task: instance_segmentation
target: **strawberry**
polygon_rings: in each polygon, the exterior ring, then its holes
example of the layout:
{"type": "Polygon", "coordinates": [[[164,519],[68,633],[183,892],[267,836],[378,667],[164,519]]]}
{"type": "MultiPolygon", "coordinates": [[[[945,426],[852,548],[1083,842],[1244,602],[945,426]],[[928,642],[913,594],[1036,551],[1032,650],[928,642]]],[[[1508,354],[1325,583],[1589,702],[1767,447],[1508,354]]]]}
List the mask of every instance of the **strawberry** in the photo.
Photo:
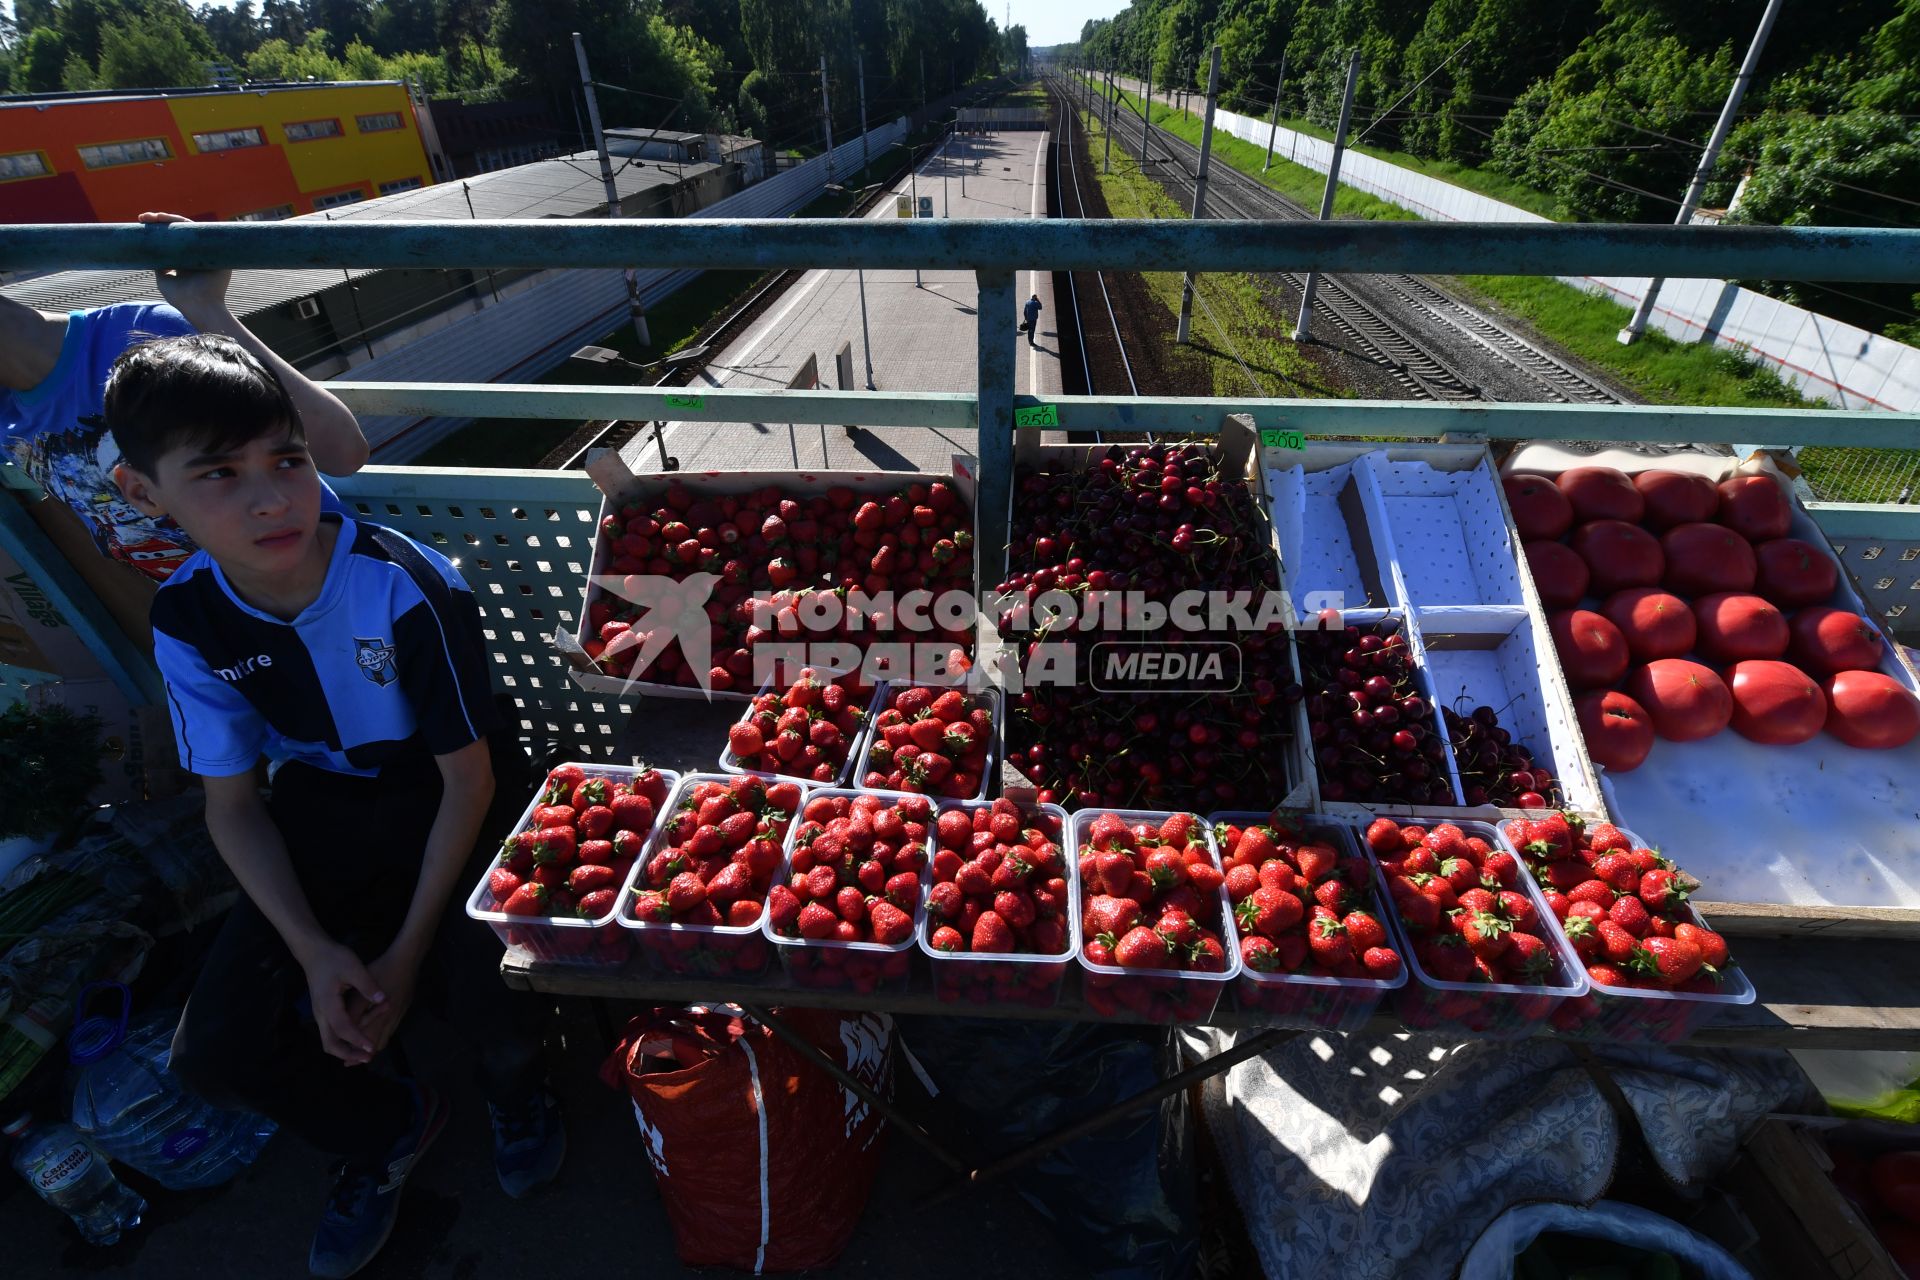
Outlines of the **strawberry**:
{"type": "Polygon", "coordinates": [[[1627,858],[1614,854],[1604,854],[1593,860],[1592,869],[1595,876],[1615,890],[1621,892],[1632,892],[1639,880],[1639,875],[1627,858]]]}
{"type": "Polygon", "coordinates": [[[913,924],[912,916],[885,898],[879,898],[870,903],[869,918],[873,942],[885,945],[894,945],[905,941],[912,936],[913,924]]]}
{"type": "Polygon", "coordinates": [[[766,788],[765,796],[768,807],[781,813],[791,816],[797,811],[801,798],[801,789],[797,784],[790,782],[776,782],[766,788]]]}
{"type": "Polygon", "coordinates": [[[488,880],[489,892],[496,901],[502,901],[510,897],[523,883],[523,878],[505,865],[497,865],[489,873],[488,880]]]}
{"type": "Polygon", "coordinates": [[[1701,948],[1693,942],[1676,938],[1646,938],[1636,951],[1630,964],[1632,969],[1665,988],[1672,988],[1686,982],[1700,972],[1704,959],[1701,948]]]}
{"type": "Polygon", "coordinates": [[[523,883],[511,892],[499,909],[508,915],[539,916],[547,913],[549,898],[548,889],[536,883],[523,883]]]}
{"type": "Polygon", "coordinates": [[[564,764],[550,770],[541,794],[543,803],[556,803],[565,797],[570,797],[575,787],[585,779],[585,771],[579,764],[564,764]]]}
{"type": "Polygon", "coordinates": [[[1116,963],[1122,968],[1165,968],[1170,964],[1171,952],[1168,943],[1160,934],[1144,926],[1136,926],[1112,945],[1116,963]]]}
{"type": "Polygon", "coordinates": [[[666,889],[666,897],[670,910],[676,918],[692,912],[707,900],[707,888],[697,872],[682,872],[672,879],[666,889]]]}
{"type": "Polygon", "coordinates": [[[823,940],[834,935],[841,920],[830,908],[817,901],[809,901],[801,908],[796,920],[799,936],[813,940],[823,940]]]}
{"type": "Polygon", "coordinates": [[[1330,914],[1316,916],[1309,923],[1307,936],[1310,950],[1316,962],[1327,968],[1340,970],[1354,960],[1353,942],[1343,922],[1330,914]]]}
{"type": "Polygon", "coordinates": [[[1645,905],[1639,898],[1624,896],[1614,902],[1609,911],[1609,919],[1635,937],[1645,937],[1650,930],[1651,918],[1645,905]]]}
{"type": "Polygon", "coordinates": [[[1477,958],[1491,961],[1501,956],[1510,945],[1513,935],[1512,923],[1497,914],[1482,911],[1467,914],[1459,926],[1459,933],[1477,958]]]}
{"type": "Polygon", "coordinates": [[[1014,951],[1013,933],[1007,923],[995,911],[987,910],[980,913],[973,925],[971,937],[971,950],[975,952],[988,952],[1001,953],[1014,951]]]}
{"type": "Polygon", "coordinates": [[[1595,927],[1600,941],[1600,952],[1608,962],[1625,965],[1631,960],[1638,943],[1637,938],[1611,919],[1599,921],[1595,927]]]}
{"type": "Polygon", "coordinates": [[[1246,969],[1258,972],[1272,972],[1280,969],[1280,955],[1272,940],[1263,936],[1254,935],[1242,937],[1240,946],[1243,965],[1246,969]]]}
{"type": "Polygon", "coordinates": [[[1520,870],[1518,859],[1511,853],[1504,850],[1496,850],[1488,855],[1482,862],[1480,868],[1483,879],[1499,887],[1510,888],[1516,883],[1520,870]]]}
{"type": "Polygon", "coordinates": [[[1399,826],[1390,819],[1377,817],[1366,829],[1365,836],[1368,846],[1376,855],[1384,857],[1405,849],[1399,826]]]}
{"type": "Polygon", "coordinates": [[[615,888],[617,884],[611,866],[582,863],[574,866],[567,880],[567,888],[577,896],[583,896],[601,889],[615,888]]]}
{"type": "Polygon", "coordinates": [[[605,805],[610,795],[610,786],[605,778],[585,778],[575,785],[567,802],[578,811],[597,805],[605,805]]]}
{"type": "Polygon", "coordinates": [[[1674,871],[1657,868],[1647,872],[1639,879],[1638,896],[1649,912],[1660,914],[1670,914],[1688,899],[1688,886],[1674,871]]]}
{"type": "Polygon", "coordinates": [[[1371,913],[1364,911],[1352,911],[1342,918],[1342,922],[1351,940],[1352,947],[1360,952],[1386,946],[1387,937],[1383,926],[1371,913]]]}
{"type": "Polygon", "coordinates": [[[752,722],[744,721],[732,725],[728,733],[728,747],[736,758],[744,762],[757,758],[766,747],[765,738],[760,728],[752,722]]]}
{"type": "Polygon", "coordinates": [[[966,950],[966,944],[958,930],[949,925],[943,925],[933,931],[929,940],[931,946],[936,950],[944,952],[958,952],[966,950]]]}
{"type": "Polygon", "coordinates": [[[1551,982],[1554,975],[1555,962],[1550,946],[1536,935],[1517,932],[1511,935],[1509,946],[1502,962],[1516,981],[1529,985],[1539,985],[1551,982]]]}
{"type": "Polygon", "coordinates": [[[1235,911],[1236,919],[1244,930],[1271,938],[1276,937],[1298,924],[1304,913],[1304,909],[1299,898],[1293,894],[1262,887],[1250,895],[1237,906],[1235,911]]]}
{"type": "Polygon", "coordinates": [[[578,862],[582,864],[609,864],[614,860],[616,850],[612,841],[604,839],[592,839],[581,842],[577,851],[578,862]]]}
{"type": "Polygon", "coordinates": [[[777,884],[770,888],[767,900],[767,915],[769,922],[776,931],[789,935],[794,931],[803,908],[802,900],[787,885],[777,884]]]}
{"type": "Polygon", "coordinates": [[[1361,958],[1362,966],[1369,978],[1390,981],[1401,973],[1401,961],[1397,952],[1383,945],[1376,945],[1366,949],[1361,958]]]}
{"type": "Polygon", "coordinates": [[[1703,965],[1718,970],[1727,966],[1729,955],[1727,943],[1720,934],[1704,927],[1688,922],[1682,922],[1675,927],[1674,938],[1700,949],[1703,965]]]}
{"type": "Polygon", "coordinates": [[[1604,908],[1610,907],[1617,897],[1616,891],[1604,882],[1597,879],[1590,879],[1581,882],[1566,892],[1570,904],[1593,903],[1604,908]]]}
{"type": "Polygon", "coordinates": [[[1624,852],[1631,848],[1631,842],[1614,824],[1602,822],[1586,828],[1584,832],[1586,851],[1596,857],[1607,853],[1624,852]]]}
{"type": "Polygon", "coordinates": [[[1593,920],[1585,917],[1571,917],[1564,922],[1563,929],[1564,934],[1577,955],[1584,959],[1598,955],[1601,947],[1601,939],[1593,920]]]}

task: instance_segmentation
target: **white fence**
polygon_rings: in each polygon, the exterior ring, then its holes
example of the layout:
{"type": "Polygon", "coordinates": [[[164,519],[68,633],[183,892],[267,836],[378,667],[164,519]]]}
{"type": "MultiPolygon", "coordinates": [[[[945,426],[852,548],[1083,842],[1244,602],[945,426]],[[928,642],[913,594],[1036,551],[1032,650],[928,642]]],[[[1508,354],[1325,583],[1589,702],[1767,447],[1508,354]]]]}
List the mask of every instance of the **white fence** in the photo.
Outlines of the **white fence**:
{"type": "MultiPolygon", "coordinates": [[[[1650,322],[1680,342],[1705,340],[1763,361],[1805,394],[1843,408],[1875,408],[1909,412],[1920,410],[1920,350],[1718,279],[1667,279],[1650,322]]],[[[1550,221],[1540,216],[1444,181],[1350,150],[1342,159],[1341,182],[1429,219],[1488,222],[1550,221]]],[[[1275,134],[1274,155],[1323,173],[1329,168],[1332,142],[1281,127],[1275,134]]],[[[1566,282],[1636,307],[1650,283],[1645,277],[1576,277],[1566,282]]],[[[1269,122],[1217,109],[1215,127],[1264,149],[1268,140],[1269,122]]],[[[1139,83],[1122,79],[1122,86],[1138,95],[1139,83]]]]}
{"type": "MultiPolygon", "coordinates": [[[[546,272],[499,302],[340,374],[340,380],[466,382],[530,382],[564,362],[572,352],[616,329],[626,314],[626,291],[621,271],[584,269],[546,272]]],[[[870,130],[864,140],[857,135],[827,154],[818,155],[690,215],[697,218],[782,218],[817,198],[830,175],[847,176],[908,133],[904,117],[870,130]]],[[[470,420],[368,416],[360,420],[379,462],[403,462],[470,420]]],[[[700,273],[694,270],[637,272],[641,299],[647,307],[659,303],[700,273]]]]}

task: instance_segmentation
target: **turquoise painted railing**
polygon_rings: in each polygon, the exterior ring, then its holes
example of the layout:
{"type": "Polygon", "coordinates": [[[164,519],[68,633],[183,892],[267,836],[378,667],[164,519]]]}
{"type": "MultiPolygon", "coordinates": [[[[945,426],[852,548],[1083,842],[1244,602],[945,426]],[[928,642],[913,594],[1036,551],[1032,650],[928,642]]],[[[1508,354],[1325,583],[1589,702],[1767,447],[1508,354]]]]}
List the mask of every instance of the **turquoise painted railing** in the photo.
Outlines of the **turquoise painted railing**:
{"type": "MultiPolygon", "coordinates": [[[[703,389],[700,408],[667,403],[667,393],[625,388],[350,382],[330,384],[353,409],[367,413],[476,417],[677,419],[686,421],[856,424],[876,429],[926,427],[976,431],[981,509],[996,518],[1008,509],[1017,408],[1037,402],[1014,394],[1015,269],[1199,270],[1712,276],[1721,278],[1920,282],[1920,230],[1477,224],[1006,221],[635,221],[23,226],[0,233],[0,269],[114,268],[465,267],[936,268],[972,270],[978,286],[975,394],[703,389]]],[[[1060,398],[1053,400],[1060,429],[1213,432],[1228,412],[1316,436],[1732,442],[1773,446],[1920,447],[1920,415],[1873,412],[1300,400],[1060,398]]],[[[1876,558],[1891,547],[1902,564],[1920,557],[1920,508],[1845,508],[1832,514],[1876,558]]],[[[436,484],[395,469],[372,469],[350,485],[356,500],[455,519],[420,499],[436,484]]],[[[529,473],[473,472],[449,480],[470,502],[525,503],[545,479],[529,473]]],[[[33,531],[11,520],[0,526],[0,542],[63,587],[82,615],[93,614],[69,570],[27,545],[33,531]]],[[[145,688],[151,670],[96,616],[82,628],[131,685],[145,688]]],[[[571,477],[566,493],[586,497],[571,477]]]]}

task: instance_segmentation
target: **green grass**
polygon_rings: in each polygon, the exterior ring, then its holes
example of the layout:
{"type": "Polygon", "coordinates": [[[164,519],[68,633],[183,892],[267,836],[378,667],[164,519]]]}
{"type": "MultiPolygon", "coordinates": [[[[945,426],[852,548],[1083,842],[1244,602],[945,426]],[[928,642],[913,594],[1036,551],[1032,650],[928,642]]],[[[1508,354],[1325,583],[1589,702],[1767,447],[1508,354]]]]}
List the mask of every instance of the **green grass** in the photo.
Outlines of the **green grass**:
{"type": "MultiPolygon", "coordinates": [[[[1237,273],[1207,273],[1198,277],[1191,343],[1183,347],[1166,338],[1170,364],[1184,374],[1206,379],[1214,396],[1310,397],[1333,394],[1318,383],[1318,369],[1288,337],[1286,319],[1277,314],[1261,286],[1249,275],[1237,273]]],[[[1102,175],[1095,166],[1092,174],[1113,217],[1120,218],[1183,218],[1188,215],[1129,157],[1102,175]]],[[[1140,273],[1156,303],[1166,309],[1169,328],[1180,307],[1182,276],[1179,272],[1140,273]]],[[[1081,112],[1092,145],[1105,138],[1098,121],[1081,112]]]]}
{"type": "MultiPolygon", "coordinates": [[[[642,346],[628,323],[591,344],[614,348],[626,359],[642,363],[657,360],[687,345],[709,322],[731,308],[759,275],[753,271],[713,271],[704,273],[646,312],[651,345],[642,346]]],[[[534,467],[583,423],[578,420],[482,418],[440,441],[410,461],[411,466],[519,468],[534,467]]],[[[655,376],[618,365],[568,360],[537,380],[543,385],[631,385],[655,376]]]]}

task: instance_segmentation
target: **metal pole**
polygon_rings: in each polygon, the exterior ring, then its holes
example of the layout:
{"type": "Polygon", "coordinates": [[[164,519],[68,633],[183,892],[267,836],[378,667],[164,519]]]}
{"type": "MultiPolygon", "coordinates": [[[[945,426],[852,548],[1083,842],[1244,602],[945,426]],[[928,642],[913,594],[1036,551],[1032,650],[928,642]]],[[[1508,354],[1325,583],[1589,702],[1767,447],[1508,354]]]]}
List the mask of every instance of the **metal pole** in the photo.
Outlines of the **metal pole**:
{"type": "MultiPolygon", "coordinates": [[[[1220,63],[1220,47],[1216,43],[1211,50],[1200,157],[1195,182],[1191,218],[1198,220],[1204,217],[1206,188],[1216,104],[1217,81],[1220,63]]],[[[1195,274],[1189,270],[1183,277],[1181,304],[1177,327],[1176,342],[1185,344],[1190,334],[1195,286],[1195,274]]]]}
{"type": "Polygon", "coordinates": [[[1270,127],[1263,173],[1271,168],[1274,145],[1277,132],[1277,121],[1280,104],[1280,95],[1284,86],[1286,71],[1286,56],[1283,50],[1270,119],[1270,127]]]}
{"type": "MultiPolygon", "coordinates": [[[[917,220],[920,216],[917,195],[917,169],[914,153],[911,146],[907,146],[909,161],[910,187],[910,198],[912,202],[912,217],[917,220]]],[[[921,269],[916,265],[914,273],[916,287],[921,285],[921,269]]]]}
{"type": "Polygon", "coordinates": [[[1103,174],[1110,173],[1110,160],[1113,126],[1113,115],[1112,100],[1115,89],[1114,80],[1114,67],[1110,57],[1106,80],[1106,91],[1102,96],[1105,117],[1103,126],[1105,135],[1103,150],[1103,174]]]}
{"type": "Polygon", "coordinates": [[[868,129],[864,88],[864,57],[857,55],[858,89],[862,151],[862,164],[863,174],[871,165],[869,152],[868,129]]]}
{"type": "Polygon", "coordinates": [[[1148,58],[1145,82],[1145,93],[1143,101],[1143,135],[1140,165],[1144,169],[1148,163],[1150,143],[1152,92],[1152,60],[1148,58]]]}
{"type": "Polygon", "coordinates": [[[857,276],[863,339],[863,356],[866,373],[866,386],[869,391],[877,390],[875,381],[871,354],[870,335],[866,297],[864,286],[864,268],[857,268],[857,276]]]}
{"type": "Polygon", "coordinates": [[[823,53],[820,58],[820,77],[822,101],[822,114],[827,160],[828,181],[835,181],[833,156],[834,148],[830,104],[827,76],[827,59],[823,53]]]}
{"type": "Polygon", "coordinates": [[[1017,314],[1014,272],[1005,268],[976,269],[977,415],[976,455],[980,461],[977,507],[981,544],[976,551],[982,577],[997,581],[1005,576],[1012,492],[1011,482],[1014,460],[1013,404],[1015,391],[1015,335],[1010,323],[1017,314]]]}
{"type": "MultiPolygon", "coordinates": [[[[1350,118],[1359,65],[1359,52],[1357,47],[1350,55],[1341,110],[1318,218],[1322,222],[1330,220],[1337,188],[1337,181],[1350,118]]],[[[1309,270],[1303,287],[1300,308],[1292,338],[1297,342],[1307,340],[1310,335],[1310,313],[1318,272],[1309,270]]]]}
{"type": "MultiPolygon", "coordinates": [[[[594,87],[580,32],[572,32],[572,39],[582,86],[597,152],[607,206],[607,218],[612,219],[621,217],[620,203],[594,87]]],[[[629,315],[640,347],[650,347],[650,336],[642,304],[639,297],[635,273],[630,269],[623,271],[629,315]]]]}
{"type": "Polygon", "coordinates": [[[942,218],[950,217],[950,206],[948,196],[948,178],[953,159],[953,151],[957,113],[956,120],[950,121],[948,136],[943,154],[942,169],[942,218]]]}
{"type": "Polygon", "coordinates": [[[924,50],[918,53],[918,68],[919,86],[921,90],[923,111],[928,101],[924,65],[924,50]]]}
{"type": "MultiPolygon", "coordinates": [[[[1674,225],[1681,226],[1689,224],[1712,171],[1781,6],[1781,0],[1769,0],[1758,27],[1677,213],[1674,225]]],[[[1663,276],[1650,279],[1647,290],[1628,323],[1616,336],[1619,343],[1629,345],[1643,332],[1664,282],[1663,276]]]]}

